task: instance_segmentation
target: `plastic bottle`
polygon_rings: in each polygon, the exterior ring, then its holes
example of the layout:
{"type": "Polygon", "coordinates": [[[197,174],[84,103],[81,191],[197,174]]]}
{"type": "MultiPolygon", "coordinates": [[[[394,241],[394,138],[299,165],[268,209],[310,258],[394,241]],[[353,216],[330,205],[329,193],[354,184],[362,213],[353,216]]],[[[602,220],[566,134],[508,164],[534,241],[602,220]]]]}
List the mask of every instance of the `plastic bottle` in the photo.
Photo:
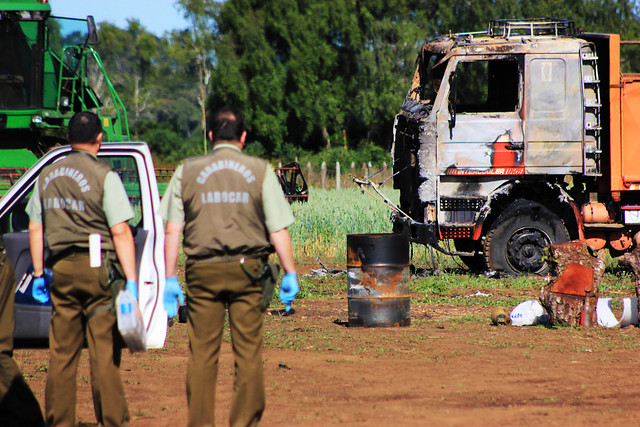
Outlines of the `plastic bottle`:
{"type": "Polygon", "coordinates": [[[138,305],[137,301],[129,291],[123,288],[119,293],[116,299],[116,311],[118,328],[127,346],[132,353],[146,351],[146,332],[141,314],[138,305]]]}

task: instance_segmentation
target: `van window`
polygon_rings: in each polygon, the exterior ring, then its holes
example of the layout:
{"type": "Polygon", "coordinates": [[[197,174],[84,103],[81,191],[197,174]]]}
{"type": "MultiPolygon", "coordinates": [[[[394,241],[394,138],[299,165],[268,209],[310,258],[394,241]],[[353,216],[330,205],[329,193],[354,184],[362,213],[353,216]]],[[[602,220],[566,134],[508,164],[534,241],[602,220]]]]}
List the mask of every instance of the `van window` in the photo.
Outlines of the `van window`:
{"type": "MultiPolygon", "coordinates": [[[[141,201],[141,191],[139,173],[135,159],[131,156],[99,156],[100,161],[106,164],[117,173],[122,181],[135,215],[128,223],[133,227],[142,226],[143,219],[141,201]]],[[[15,232],[28,232],[28,227],[29,219],[25,209],[33,191],[35,181],[31,183],[27,193],[13,205],[9,212],[0,220],[0,233],[15,232]]]]}
{"type": "Polygon", "coordinates": [[[140,184],[140,179],[137,164],[134,158],[130,156],[104,156],[99,159],[117,173],[122,181],[135,215],[133,219],[129,220],[129,224],[134,227],[142,225],[141,189],[140,184]]]}

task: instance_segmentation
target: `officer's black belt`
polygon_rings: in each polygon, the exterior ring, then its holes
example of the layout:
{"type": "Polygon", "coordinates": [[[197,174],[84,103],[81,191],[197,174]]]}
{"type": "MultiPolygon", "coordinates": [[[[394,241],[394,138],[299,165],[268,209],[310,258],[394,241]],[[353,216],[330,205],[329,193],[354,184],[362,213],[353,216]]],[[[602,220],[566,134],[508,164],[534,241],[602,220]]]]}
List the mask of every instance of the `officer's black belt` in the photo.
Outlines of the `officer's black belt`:
{"type": "Polygon", "coordinates": [[[240,262],[242,259],[247,260],[253,259],[257,260],[261,260],[265,262],[268,260],[269,253],[261,253],[259,254],[244,254],[224,255],[202,256],[187,256],[187,263],[189,264],[203,262],[225,263],[226,262],[240,262]]]}

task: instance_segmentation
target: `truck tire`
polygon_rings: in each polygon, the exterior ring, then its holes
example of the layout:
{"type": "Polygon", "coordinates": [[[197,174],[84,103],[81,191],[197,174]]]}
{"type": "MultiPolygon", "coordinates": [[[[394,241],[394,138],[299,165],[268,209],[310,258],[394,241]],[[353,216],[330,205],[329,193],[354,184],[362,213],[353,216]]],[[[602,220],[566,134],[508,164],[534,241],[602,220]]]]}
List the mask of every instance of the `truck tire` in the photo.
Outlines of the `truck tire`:
{"type": "Polygon", "coordinates": [[[482,246],[480,242],[468,239],[453,239],[456,250],[462,252],[470,252],[477,251],[476,255],[472,256],[458,256],[464,265],[468,267],[471,272],[475,273],[479,273],[487,269],[487,265],[484,257],[481,252],[482,250],[482,246]]]}
{"type": "Polygon", "coordinates": [[[484,243],[484,252],[487,265],[490,270],[503,272],[511,275],[544,274],[548,271],[548,267],[543,258],[543,250],[548,244],[568,242],[570,238],[566,228],[560,218],[549,209],[538,203],[525,200],[517,200],[504,211],[492,225],[486,235],[484,243]]]}

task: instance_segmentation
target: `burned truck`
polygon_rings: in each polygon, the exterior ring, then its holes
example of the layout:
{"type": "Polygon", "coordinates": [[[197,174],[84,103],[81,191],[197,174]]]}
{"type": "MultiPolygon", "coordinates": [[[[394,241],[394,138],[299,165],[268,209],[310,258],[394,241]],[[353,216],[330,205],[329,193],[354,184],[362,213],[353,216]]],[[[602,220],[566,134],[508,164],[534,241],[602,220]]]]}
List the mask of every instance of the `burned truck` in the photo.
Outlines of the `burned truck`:
{"type": "Polygon", "coordinates": [[[425,43],[418,53],[417,66],[410,89],[394,122],[394,188],[400,189],[400,207],[392,217],[395,232],[409,234],[412,242],[431,245],[445,253],[457,255],[470,269],[500,271],[510,274],[541,274],[547,271],[543,249],[549,244],[581,239],[595,249],[608,248],[614,257],[637,246],[640,228],[640,74],[621,73],[621,45],[635,43],[621,41],[619,35],[578,32],[572,21],[551,19],[530,20],[496,20],[489,23],[488,31],[445,35],[425,43]]]}

